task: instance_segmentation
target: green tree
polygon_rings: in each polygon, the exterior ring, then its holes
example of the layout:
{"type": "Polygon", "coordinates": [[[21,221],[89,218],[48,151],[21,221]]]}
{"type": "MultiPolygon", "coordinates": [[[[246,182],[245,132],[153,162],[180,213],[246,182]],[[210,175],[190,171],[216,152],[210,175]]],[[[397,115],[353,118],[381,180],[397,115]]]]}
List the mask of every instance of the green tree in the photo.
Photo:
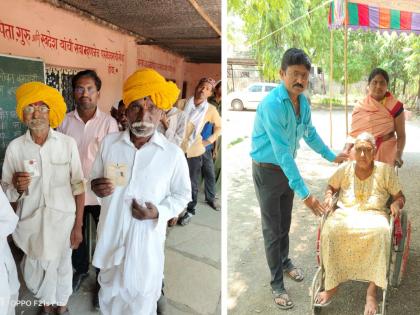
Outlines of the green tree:
{"type": "Polygon", "coordinates": [[[297,17],[303,14],[307,8],[308,0],[298,0],[294,1],[288,0],[281,1],[275,0],[270,0],[262,1],[258,0],[240,1],[234,0],[229,2],[229,10],[240,17],[244,22],[243,32],[246,34],[251,51],[257,60],[262,66],[264,77],[269,80],[277,79],[282,55],[287,48],[295,46],[302,46],[303,40],[308,38],[308,25],[306,20],[298,24],[275,33],[265,40],[259,40],[264,36],[277,30],[297,17]]]}
{"type": "MultiPolygon", "coordinates": [[[[268,80],[278,79],[278,73],[283,52],[291,47],[299,47],[306,51],[314,64],[321,66],[328,74],[330,69],[330,31],[327,24],[328,18],[328,5],[311,12],[312,10],[319,7],[325,1],[321,0],[284,0],[280,1],[268,0],[228,0],[228,8],[230,13],[240,16],[244,24],[243,31],[247,38],[253,55],[262,66],[264,78],[268,80]],[[261,39],[272,32],[276,32],[265,39],[261,39]],[[283,27],[297,19],[296,23],[283,27]]],[[[365,78],[374,67],[382,66],[389,71],[392,78],[391,88],[397,95],[412,91],[417,87],[416,93],[420,99],[420,59],[419,52],[420,45],[418,36],[401,36],[381,34],[377,32],[369,32],[348,30],[347,56],[348,82],[353,83],[365,78]]],[[[333,80],[344,83],[344,29],[334,30],[333,80]]],[[[234,38],[234,32],[229,36],[234,38]]]]}
{"type": "MultiPolygon", "coordinates": [[[[410,105],[414,105],[417,100],[416,109],[420,111],[420,36],[412,34],[407,38],[408,46],[406,49],[408,54],[407,58],[405,60],[404,68],[407,73],[409,90],[411,90],[412,96],[411,100],[409,101],[410,105]]],[[[403,94],[406,95],[405,89],[403,89],[403,94]]]]}

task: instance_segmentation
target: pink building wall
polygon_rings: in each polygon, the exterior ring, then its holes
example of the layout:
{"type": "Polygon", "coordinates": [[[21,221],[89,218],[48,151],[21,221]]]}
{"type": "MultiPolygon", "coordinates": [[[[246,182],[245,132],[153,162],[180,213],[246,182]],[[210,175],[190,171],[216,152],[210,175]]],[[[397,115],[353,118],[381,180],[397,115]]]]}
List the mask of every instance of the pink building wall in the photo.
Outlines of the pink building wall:
{"type": "Polygon", "coordinates": [[[145,66],[154,68],[158,71],[164,76],[168,79],[174,80],[181,89],[184,78],[184,70],[185,64],[184,59],[180,56],[173,54],[158,47],[154,46],[145,45],[137,46],[137,63],[138,67],[145,66]]]}
{"type": "Polygon", "coordinates": [[[0,26],[3,30],[0,34],[0,54],[36,58],[40,58],[48,65],[81,69],[95,69],[103,82],[99,106],[103,111],[108,111],[112,105],[121,98],[123,81],[138,68],[146,66],[154,68],[167,78],[175,80],[179,87],[182,88],[183,82],[187,81],[187,95],[191,95],[197,81],[204,76],[212,76],[219,79],[221,70],[220,64],[194,64],[185,62],[183,58],[157,47],[136,45],[134,37],[128,35],[99,24],[85,17],[54,6],[50,4],[34,0],[16,0],[12,1],[0,1],[0,26]],[[3,29],[12,30],[8,35],[3,29]]]}
{"type": "Polygon", "coordinates": [[[188,82],[187,89],[187,97],[193,95],[195,87],[200,79],[204,77],[210,77],[217,81],[221,79],[221,64],[208,64],[200,63],[202,64],[187,63],[184,69],[184,80],[188,82]]]}

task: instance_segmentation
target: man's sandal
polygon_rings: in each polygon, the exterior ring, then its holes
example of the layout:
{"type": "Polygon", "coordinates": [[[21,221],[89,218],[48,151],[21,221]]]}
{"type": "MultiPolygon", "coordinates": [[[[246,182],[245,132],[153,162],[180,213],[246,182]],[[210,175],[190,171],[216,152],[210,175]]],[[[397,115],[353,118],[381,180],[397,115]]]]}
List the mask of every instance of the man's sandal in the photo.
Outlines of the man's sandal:
{"type": "Polygon", "coordinates": [[[285,273],[292,279],[297,282],[299,282],[303,281],[304,278],[303,271],[301,268],[293,267],[291,269],[285,270],[285,273]]]}
{"type": "Polygon", "coordinates": [[[294,304],[290,298],[287,293],[283,292],[284,293],[280,293],[273,291],[273,296],[275,305],[279,308],[283,310],[285,310],[290,309],[294,307],[294,304]],[[282,302],[279,303],[278,300],[279,298],[282,302]]]}

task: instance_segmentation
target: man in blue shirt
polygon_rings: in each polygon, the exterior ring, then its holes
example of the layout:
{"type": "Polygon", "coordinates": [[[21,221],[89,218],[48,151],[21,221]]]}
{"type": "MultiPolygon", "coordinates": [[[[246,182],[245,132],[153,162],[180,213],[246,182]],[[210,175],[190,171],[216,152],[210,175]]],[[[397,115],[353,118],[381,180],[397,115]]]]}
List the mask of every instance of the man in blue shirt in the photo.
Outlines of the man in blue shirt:
{"type": "MultiPolygon", "coordinates": [[[[219,211],[221,207],[215,202],[216,194],[216,175],[214,166],[213,155],[213,148],[214,144],[210,142],[205,148],[206,150],[202,157],[202,162],[201,173],[204,180],[204,187],[205,199],[208,205],[214,210],[219,211]]],[[[203,140],[207,140],[213,133],[213,129],[214,125],[210,122],[207,122],[204,126],[201,135],[203,140]]]]}
{"type": "Polygon", "coordinates": [[[289,257],[289,234],[293,204],[294,192],[303,200],[305,204],[316,215],[321,215],[325,210],[324,206],[310,193],[301,176],[294,160],[301,137],[315,151],[329,161],[339,163],[348,158],[346,154],[335,155],[324,143],[317,133],[311,121],[310,107],[306,98],[302,93],[307,88],[311,64],[308,56],[301,49],[291,48],[283,55],[280,73],[283,82],[266,96],[257,108],[252,136],[252,145],[251,156],[253,160],[253,176],[254,186],[261,210],[262,228],[267,261],[271,274],[271,283],[275,304],[282,309],[288,309],[294,306],[284,287],[283,271],[296,281],[303,281],[303,273],[301,269],[294,266],[289,257]]]}

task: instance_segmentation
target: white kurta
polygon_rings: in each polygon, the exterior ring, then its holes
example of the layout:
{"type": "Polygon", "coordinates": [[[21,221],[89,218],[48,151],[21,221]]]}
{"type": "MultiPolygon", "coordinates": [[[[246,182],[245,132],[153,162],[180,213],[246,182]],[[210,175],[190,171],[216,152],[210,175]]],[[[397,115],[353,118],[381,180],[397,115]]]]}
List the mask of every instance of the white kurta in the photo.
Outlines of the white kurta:
{"type": "Polygon", "coordinates": [[[200,104],[197,107],[194,102],[194,96],[187,100],[185,105],[184,112],[186,116],[187,124],[190,123],[195,127],[189,137],[189,145],[195,142],[200,134],[203,125],[204,119],[208,109],[209,105],[206,99],[200,104]]]}
{"type": "Polygon", "coordinates": [[[40,146],[33,142],[29,132],[13,140],[9,145],[6,151],[3,167],[2,180],[6,188],[6,195],[11,202],[18,201],[17,213],[19,217],[17,227],[13,234],[13,238],[15,242],[27,256],[23,261],[22,268],[25,282],[37,298],[50,304],[66,304],[72,290],[72,276],[70,246],[70,234],[74,224],[76,207],[74,196],[84,192],[84,181],[81,163],[75,139],[50,129],[48,137],[44,144],[40,146]],[[27,191],[20,198],[12,183],[13,173],[25,171],[26,161],[35,161],[40,175],[32,178],[27,191]]]}
{"type": "Polygon", "coordinates": [[[177,146],[181,146],[181,144],[184,138],[186,125],[187,122],[185,112],[175,107],[173,107],[170,111],[166,113],[169,122],[167,130],[165,132],[163,125],[160,123],[158,130],[171,142],[177,145],[177,146]]]}
{"type": "Polygon", "coordinates": [[[17,225],[18,219],[5,195],[0,188],[0,314],[9,315],[14,314],[14,310],[15,308],[13,304],[17,298],[19,289],[19,284],[15,262],[7,242],[7,236],[13,232],[17,225]]]}
{"type": "Polygon", "coordinates": [[[129,132],[125,131],[118,134],[110,134],[103,140],[101,148],[92,168],[91,179],[103,177],[108,165],[124,165],[127,169],[127,186],[116,186],[112,195],[102,198],[102,205],[98,228],[98,237],[93,261],[93,265],[101,269],[99,276],[101,290],[99,294],[101,309],[104,315],[111,314],[139,314],[143,315],[156,314],[156,302],[160,295],[164,263],[164,243],[166,235],[167,221],[180,213],[190,200],[191,188],[187,163],[182,150],[174,144],[169,142],[161,133],[155,132],[150,141],[137,150],[130,139],[129,132]],[[150,202],[156,206],[159,212],[159,218],[155,220],[147,220],[141,221],[133,218],[131,212],[131,202],[134,197],[139,203],[150,202]]]}

